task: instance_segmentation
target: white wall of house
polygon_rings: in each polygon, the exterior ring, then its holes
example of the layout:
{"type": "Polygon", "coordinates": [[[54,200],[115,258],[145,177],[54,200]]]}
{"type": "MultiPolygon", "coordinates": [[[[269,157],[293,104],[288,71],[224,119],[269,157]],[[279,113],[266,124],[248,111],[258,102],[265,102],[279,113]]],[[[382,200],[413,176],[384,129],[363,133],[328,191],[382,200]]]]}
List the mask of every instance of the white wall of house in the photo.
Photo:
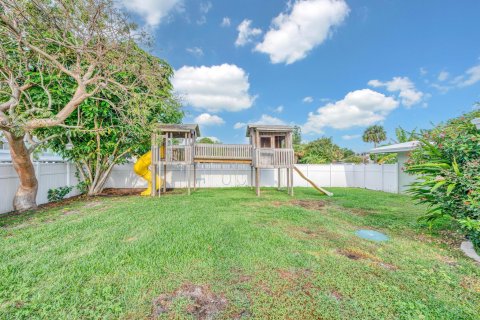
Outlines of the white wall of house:
{"type": "MultiPolygon", "coordinates": [[[[329,164],[325,165],[296,165],[300,170],[310,179],[320,186],[325,187],[355,187],[394,193],[399,192],[398,169],[398,164],[379,165],[329,164]]],[[[222,187],[239,187],[251,185],[251,175],[250,166],[246,165],[226,164],[198,164],[197,169],[197,186],[201,188],[222,187]]],[[[36,162],[35,166],[37,177],[39,181],[39,189],[37,197],[37,203],[42,204],[47,202],[48,189],[77,184],[73,165],[68,163],[48,163],[36,162]]],[[[19,182],[17,175],[11,163],[0,163],[0,213],[8,212],[13,210],[12,201],[19,182]]],[[[146,188],[146,182],[133,173],[133,164],[115,166],[106,184],[106,188],[146,188]]],[[[172,166],[168,168],[167,181],[167,188],[182,188],[187,186],[185,167],[172,166]]],[[[277,186],[278,176],[276,169],[262,169],[261,174],[261,186],[272,187],[277,186]]],[[[301,187],[311,187],[308,183],[294,172],[294,186],[301,187]]],[[[284,171],[281,178],[283,185],[287,179],[284,171]]],[[[79,191],[74,190],[68,196],[76,195],[79,191]]]]}

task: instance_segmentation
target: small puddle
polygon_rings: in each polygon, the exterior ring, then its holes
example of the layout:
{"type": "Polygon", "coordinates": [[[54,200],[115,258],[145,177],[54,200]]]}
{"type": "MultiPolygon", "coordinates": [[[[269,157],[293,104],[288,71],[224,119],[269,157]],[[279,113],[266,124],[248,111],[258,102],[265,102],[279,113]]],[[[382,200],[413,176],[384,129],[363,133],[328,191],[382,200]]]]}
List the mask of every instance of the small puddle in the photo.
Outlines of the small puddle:
{"type": "Polygon", "coordinates": [[[383,242],[389,240],[389,237],[386,235],[377,231],[371,230],[363,229],[355,232],[356,235],[361,238],[368,240],[379,242],[383,242]]]}

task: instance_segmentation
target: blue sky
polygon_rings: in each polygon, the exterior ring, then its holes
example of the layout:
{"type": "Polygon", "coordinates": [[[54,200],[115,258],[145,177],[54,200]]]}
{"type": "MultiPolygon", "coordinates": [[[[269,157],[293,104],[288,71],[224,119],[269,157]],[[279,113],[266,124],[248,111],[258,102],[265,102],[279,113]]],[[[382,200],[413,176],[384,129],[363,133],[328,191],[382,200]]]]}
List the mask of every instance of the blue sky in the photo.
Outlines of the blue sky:
{"type": "Polygon", "coordinates": [[[380,124],[386,128],[389,137],[393,137],[395,127],[401,126],[406,129],[424,128],[471,110],[475,102],[480,100],[480,2],[475,0],[455,1],[424,0],[420,1],[390,0],[302,0],[294,1],[266,0],[217,1],[171,0],[123,0],[123,7],[139,25],[150,31],[154,38],[153,54],[167,60],[177,70],[173,82],[187,113],[185,122],[199,122],[203,136],[213,136],[225,143],[244,143],[245,123],[296,124],[302,127],[304,140],[310,141],[321,136],[331,136],[337,144],[359,151],[367,151],[371,146],[363,143],[360,136],[367,125],[380,124]]]}

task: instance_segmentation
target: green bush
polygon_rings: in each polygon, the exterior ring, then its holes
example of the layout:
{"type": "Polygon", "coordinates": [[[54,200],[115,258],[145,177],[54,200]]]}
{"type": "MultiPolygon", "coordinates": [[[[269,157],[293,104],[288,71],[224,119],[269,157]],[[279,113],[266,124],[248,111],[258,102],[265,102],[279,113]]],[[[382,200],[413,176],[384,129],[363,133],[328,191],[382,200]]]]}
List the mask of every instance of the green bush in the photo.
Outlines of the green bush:
{"type": "Polygon", "coordinates": [[[451,120],[434,128],[426,133],[420,138],[421,146],[413,152],[411,158],[406,166],[407,172],[420,175],[419,180],[412,184],[409,191],[418,202],[429,204],[429,209],[425,217],[429,221],[447,215],[457,222],[461,229],[474,244],[478,252],[480,248],[480,131],[471,123],[472,119],[480,117],[480,111],[477,110],[451,120]]]}
{"type": "Polygon", "coordinates": [[[73,190],[73,187],[71,186],[66,186],[57,188],[50,189],[48,190],[47,197],[48,201],[51,202],[62,200],[67,194],[73,190]]]}

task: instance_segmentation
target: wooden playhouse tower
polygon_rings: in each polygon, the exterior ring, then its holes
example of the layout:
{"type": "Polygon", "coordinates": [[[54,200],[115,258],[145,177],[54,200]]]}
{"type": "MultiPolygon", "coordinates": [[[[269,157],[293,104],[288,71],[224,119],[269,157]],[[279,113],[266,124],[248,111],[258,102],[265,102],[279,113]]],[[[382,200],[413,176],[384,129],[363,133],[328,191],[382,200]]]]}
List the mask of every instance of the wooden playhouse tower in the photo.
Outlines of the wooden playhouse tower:
{"type": "Polygon", "coordinates": [[[294,166],[293,133],[293,127],[289,126],[269,125],[247,125],[246,135],[249,139],[250,144],[200,144],[195,141],[200,135],[198,124],[158,124],[152,135],[152,196],[160,196],[162,192],[166,192],[166,174],[169,165],[181,165],[186,167],[187,189],[190,195],[192,183],[196,190],[196,168],[198,163],[227,163],[248,164],[251,168],[251,182],[256,191],[256,195],[260,195],[260,170],[266,168],[278,168],[278,188],[281,188],[281,173],[282,169],[286,170],[286,184],[289,195],[293,195],[293,172],[294,166]]]}

